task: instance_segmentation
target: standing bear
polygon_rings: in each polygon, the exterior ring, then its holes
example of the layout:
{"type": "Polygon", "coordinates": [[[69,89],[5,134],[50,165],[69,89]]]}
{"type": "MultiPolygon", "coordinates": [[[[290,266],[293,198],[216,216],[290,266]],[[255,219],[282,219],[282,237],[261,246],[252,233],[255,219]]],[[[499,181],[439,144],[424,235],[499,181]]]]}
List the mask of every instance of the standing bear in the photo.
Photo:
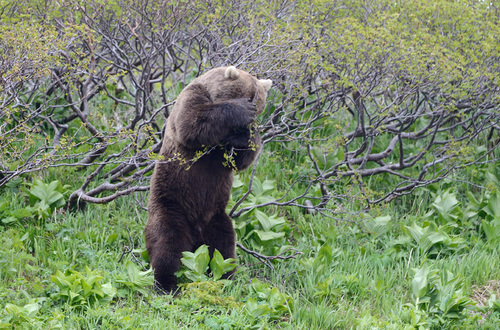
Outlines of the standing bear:
{"type": "Polygon", "coordinates": [[[272,80],[259,80],[253,76],[232,66],[213,69],[197,78],[182,90],[168,119],[160,155],[164,158],[156,164],[152,178],[148,209],[148,221],[145,228],[146,245],[154,272],[155,281],[158,289],[171,292],[177,289],[175,272],[179,269],[183,250],[193,252],[203,244],[209,245],[210,255],[216,249],[226,258],[235,258],[235,235],[231,220],[225,211],[230,195],[233,179],[233,170],[242,170],[248,168],[255,159],[261,144],[259,135],[255,130],[255,120],[257,115],[264,111],[267,93],[272,84],[272,80]]]}

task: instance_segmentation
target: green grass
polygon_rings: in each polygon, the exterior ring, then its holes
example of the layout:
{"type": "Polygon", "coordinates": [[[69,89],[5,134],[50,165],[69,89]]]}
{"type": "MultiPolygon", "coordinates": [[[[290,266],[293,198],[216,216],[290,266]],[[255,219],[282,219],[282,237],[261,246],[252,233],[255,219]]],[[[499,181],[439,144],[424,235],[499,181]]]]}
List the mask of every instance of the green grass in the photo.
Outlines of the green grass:
{"type": "MultiPolygon", "coordinates": [[[[431,204],[450,186],[443,183],[372,210],[370,214],[354,215],[342,222],[318,215],[308,215],[296,208],[266,208],[264,213],[269,217],[276,212],[287,219],[286,235],[261,243],[256,236],[243,241],[247,247],[258,250],[260,244],[277,253],[284,244],[302,253],[294,259],[274,261],[272,270],[241,250],[237,250],[239,267],[234,280],[227,282],[203,282],[192,287],[176,298],[158,295],[151,287],[151,273],[141,273],[149,267],[142,253],[145,247],[143,230],[148,214],[134,202],[133,196],[125,197],[105,205],[88,205],[84,211],[67,211],[55,209],[40,214],[40,205],[28,202],[27,194],[16,188],[3,189],[0,199],[0,220],[11,219],[0,225],[0,243],[4,247],[0,253],[0,327],[86,329],[155,329],[159,328],[220,329],[280,328],[287,329],[370,329],[377,328],[398,329],[419,327],[428,328],[494,328],[500,320],[499,309],[494,307],[477,308],[472,301],[458,308],[456,315],[444,314],[430,305],[416,303],[413,285],[416,271],[424,265],[435,272],[435,277],[428,276],[428,287],[422,298],[441,299],[445,289],[431,283],[444,279],[448,270],[457,280],[449,291],[459,299],[475,296],[479,288],[500,279],[500,247],[497,240],[488,241],[478,224],[492,216],[478,210],[474,215],[461,186],[453,190],[460,204],[451,211],[458,219],[449,236],[466,238],[458,250],[448,241],[435,243],[430,250],[423,250],[405,228],[415,223],[422,228],[431,222],[438,223],[441,215],[431,204]],[[63,299],[65,293],[53,282],[56,274],[78,274],[93,291],[80,304],[63,299]],[[373,228],[374,218],[389,215],[391,220],[373,228]],[[12,217],[14,210],[25,210],[27,214],[12,217]],[[101,279],[92,283],[89,273],[101,279]],[[135,266],[130,273],[126,272],[131,262],[135,266]],[[361,226],[353,225],[350,221],[358,222],[361,226]]],[[[278,166],[264,158],[260,179],[276,180],[277,186],[281,187],[278,166]]],[[[499,187],[474,194],[487,202],[499,187]]],[[[259,225],[251,215],[236,220],[236,224],[246,221],[248,228],[259,225]]],[[[280,188],[262,191],[262,195],[279,196],[280,188]]],[[[59,175],[53,171],[43,179],[48,183],[59,175]]],[[[494,291],[483,290],[486,301],[494,291]]],[[[250,173],[243,173],[240,178],[245,183],[250,173]]],[[[236,188],[234,199],[245,190],[236,188]]],[[[496,172],[491,167],[482,171],[496,172]]]]}

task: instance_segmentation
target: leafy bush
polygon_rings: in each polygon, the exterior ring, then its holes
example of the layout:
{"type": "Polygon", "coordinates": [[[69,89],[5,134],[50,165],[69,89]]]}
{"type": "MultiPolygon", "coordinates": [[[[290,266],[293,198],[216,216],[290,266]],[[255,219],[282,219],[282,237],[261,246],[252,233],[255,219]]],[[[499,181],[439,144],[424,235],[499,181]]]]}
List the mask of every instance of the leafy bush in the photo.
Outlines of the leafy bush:
{"type": "Polygon", "coordinates": [[[116,288],[112,286],[111,282],[103,284],[101,283],[104,278],[99,271],[90,269],[86,266],[85,275],[75,270],[68,270],[63,273],[58,270],[55,275],[51,275],[50,280],[55,284],[58,289],[56,293],[51,294],[51,298],[54,300],[61,300],[68,306],[72,308],[90,307],[99,304],[106,304],[110,302],[116,294],[117,292],[116,288]]]}
{"type": "Polygon", "coordinates": [[[410,226],[405,226],[404,228],[407,233],[412,237],[416,244],[424,254],[434,255],[446,253],[451,254],[459,251],[468,247],[466,240],[458,235],[453,235],[451,232],[459,226],[452,222],[442,226],[438,226],[434,222],[428,221],[423,221],[423,228],[414,223],[410,226]]]}
{"type": "Polygon", "coordinates": [[[269,320],[278,320],[290,314],[293,307],[292,299],[289,295],[282,293],[275,287],[271,287],[267,284],[262,282],[257,279],[252,279],[250,286],[250,295],[246,302],[245,307],[248,314],[256,324],[269,320]]]}
{"type": "Polygon", "coordinates": [[[455,277],[451,272],[446,270],[441,272],[440,271],[430,268],[425,264],[419,269],[414,269],[415,275],[411,284],[412,296],[414,300],[413,304],[405,305],[412,310],[412,325],[417,326],[443,326],[449,324],[450,321],[465,317],[465,309],[474,306],[474,302],[463,293],[463,281],[460,277],[455,277]]]}
{"type": "Polygon", "coordinates": [[[2,249],[0,249],[0,279],[5,282],[15,280],[15,279],[32,273],[37,271],[38,267],[34,265],[36,258],[29,252],[25,245],[26,240],[29,238],[29,233],[27,233],[21,237],[17,229],[9,229],[1,233],[0,242],[2,249]]]}
{"type": "Polygon", "coordinates": [[[178,271],[175,275],[179,278],[185,276],[189,281],[198,282],[206,281],[210,278],[206,275],[209,265],[211,271],[212,279],[216,281],[220,279],[224,274],[236,268],[235,259],[224,259],[218,250],[215,249],[212,259],[210,258],[208,246],[202,244],[194,253],[188,251],[182,252],[183,256],[181,259],[182,264],[185,268],[178,271]]]}
{"type": "MultiPolygon", "coordinates": [[[[256,207],[274,200],[273,194],[276,194],[276,182],[272,180],[265,180],[262,182],[258,177],[254,177],[252,183],[251,191],[240,205],[242,211],[235,222],[235,230],[239,241],[251,248],[266,254],[278,254],[285,247],[285,236],[290,230],[289,226],[284,217],[279,216],[277,212],[269,215],[256,207]]],[[[235,206],[234,200],[245,195],[244,189],[240,189],[245,186],[237,176],[233,184],[232,200],[229,204],[230,208],[235,206]]]]}
{"type": "Polygon", "coordinates": [[[30,204],[35,207],[44,210],[48,210],[49,214],[53,212],[55,209],[63,207],[66,203],[65,195],[67,195],[69,186],[63,186],[59,180],[53,181],[47,184],[42,181],[38,179],[34,179],[33,183],[26,183],[31,189],[21,189],[28,195],[30,204]]]}
{"type": "MultiPolygon", "coordinates": [[[[30,300],[27,304],[20,306],[11,303],[7,303],[2,314],[4,315],[0,321],[0,329],[15,328],[42,328],[45,324],[39,314],[41,308],[44,303],[49,298],[36,298],[30,300]]],[[[52,322],[48,325],[57,326],[57,322],[52,322]]]]}
{"type": "Polygon", "coordinates": [[[137,265],[131,261],[127,261],[125,265],[126,270],[126,274],[120,273],[115,278],[116,283],[122,285],[126,290],[118,288],[118,294],[123,297],[131,293],[135,292],[139,292],[144,295],[148,295],[149,293],[148,289],[153,286],[154,282],[153,272],[152,268],[146,271],[141,271],[137,265]]]}

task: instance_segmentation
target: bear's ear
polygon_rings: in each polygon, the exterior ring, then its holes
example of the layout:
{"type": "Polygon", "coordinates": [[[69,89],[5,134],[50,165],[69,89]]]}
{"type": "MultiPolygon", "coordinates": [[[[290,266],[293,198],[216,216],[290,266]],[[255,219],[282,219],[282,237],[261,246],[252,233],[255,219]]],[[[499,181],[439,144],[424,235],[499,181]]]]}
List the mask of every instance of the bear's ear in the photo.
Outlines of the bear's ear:
{"type": "Polygon", "coordinates": [[[263,86],[266,92],[271,88],[272,84],[272,80],[268,79],[262,79],[258,81],[263,85],[263,86]]]}
{"type": "Polygon", "coordinates": [[[229,66],[228,68],[227,66],[225,73],[224,72],[224,77],[227,79],[235,80],[238,79],[240,74],[239,73],[237,69],[233,66],[229,66]]]}

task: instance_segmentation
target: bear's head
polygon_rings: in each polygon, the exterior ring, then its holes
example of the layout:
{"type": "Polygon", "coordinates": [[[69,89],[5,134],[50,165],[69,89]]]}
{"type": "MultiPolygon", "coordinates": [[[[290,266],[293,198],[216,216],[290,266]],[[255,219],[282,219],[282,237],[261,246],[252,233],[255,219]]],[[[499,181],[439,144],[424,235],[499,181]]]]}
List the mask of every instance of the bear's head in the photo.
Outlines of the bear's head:
{"type": "Polygon", "coordinates": [[[213,101],[221,101],[239,98],[251,98],[254,102],[257,113],[262,113],[265,108],[267,93],[272,85],[272,81],[268,79],[259,79],[242,70],[237,69],[233,66],[214,68],[196,79],[196,82],[204,86],[213,101]]]}

